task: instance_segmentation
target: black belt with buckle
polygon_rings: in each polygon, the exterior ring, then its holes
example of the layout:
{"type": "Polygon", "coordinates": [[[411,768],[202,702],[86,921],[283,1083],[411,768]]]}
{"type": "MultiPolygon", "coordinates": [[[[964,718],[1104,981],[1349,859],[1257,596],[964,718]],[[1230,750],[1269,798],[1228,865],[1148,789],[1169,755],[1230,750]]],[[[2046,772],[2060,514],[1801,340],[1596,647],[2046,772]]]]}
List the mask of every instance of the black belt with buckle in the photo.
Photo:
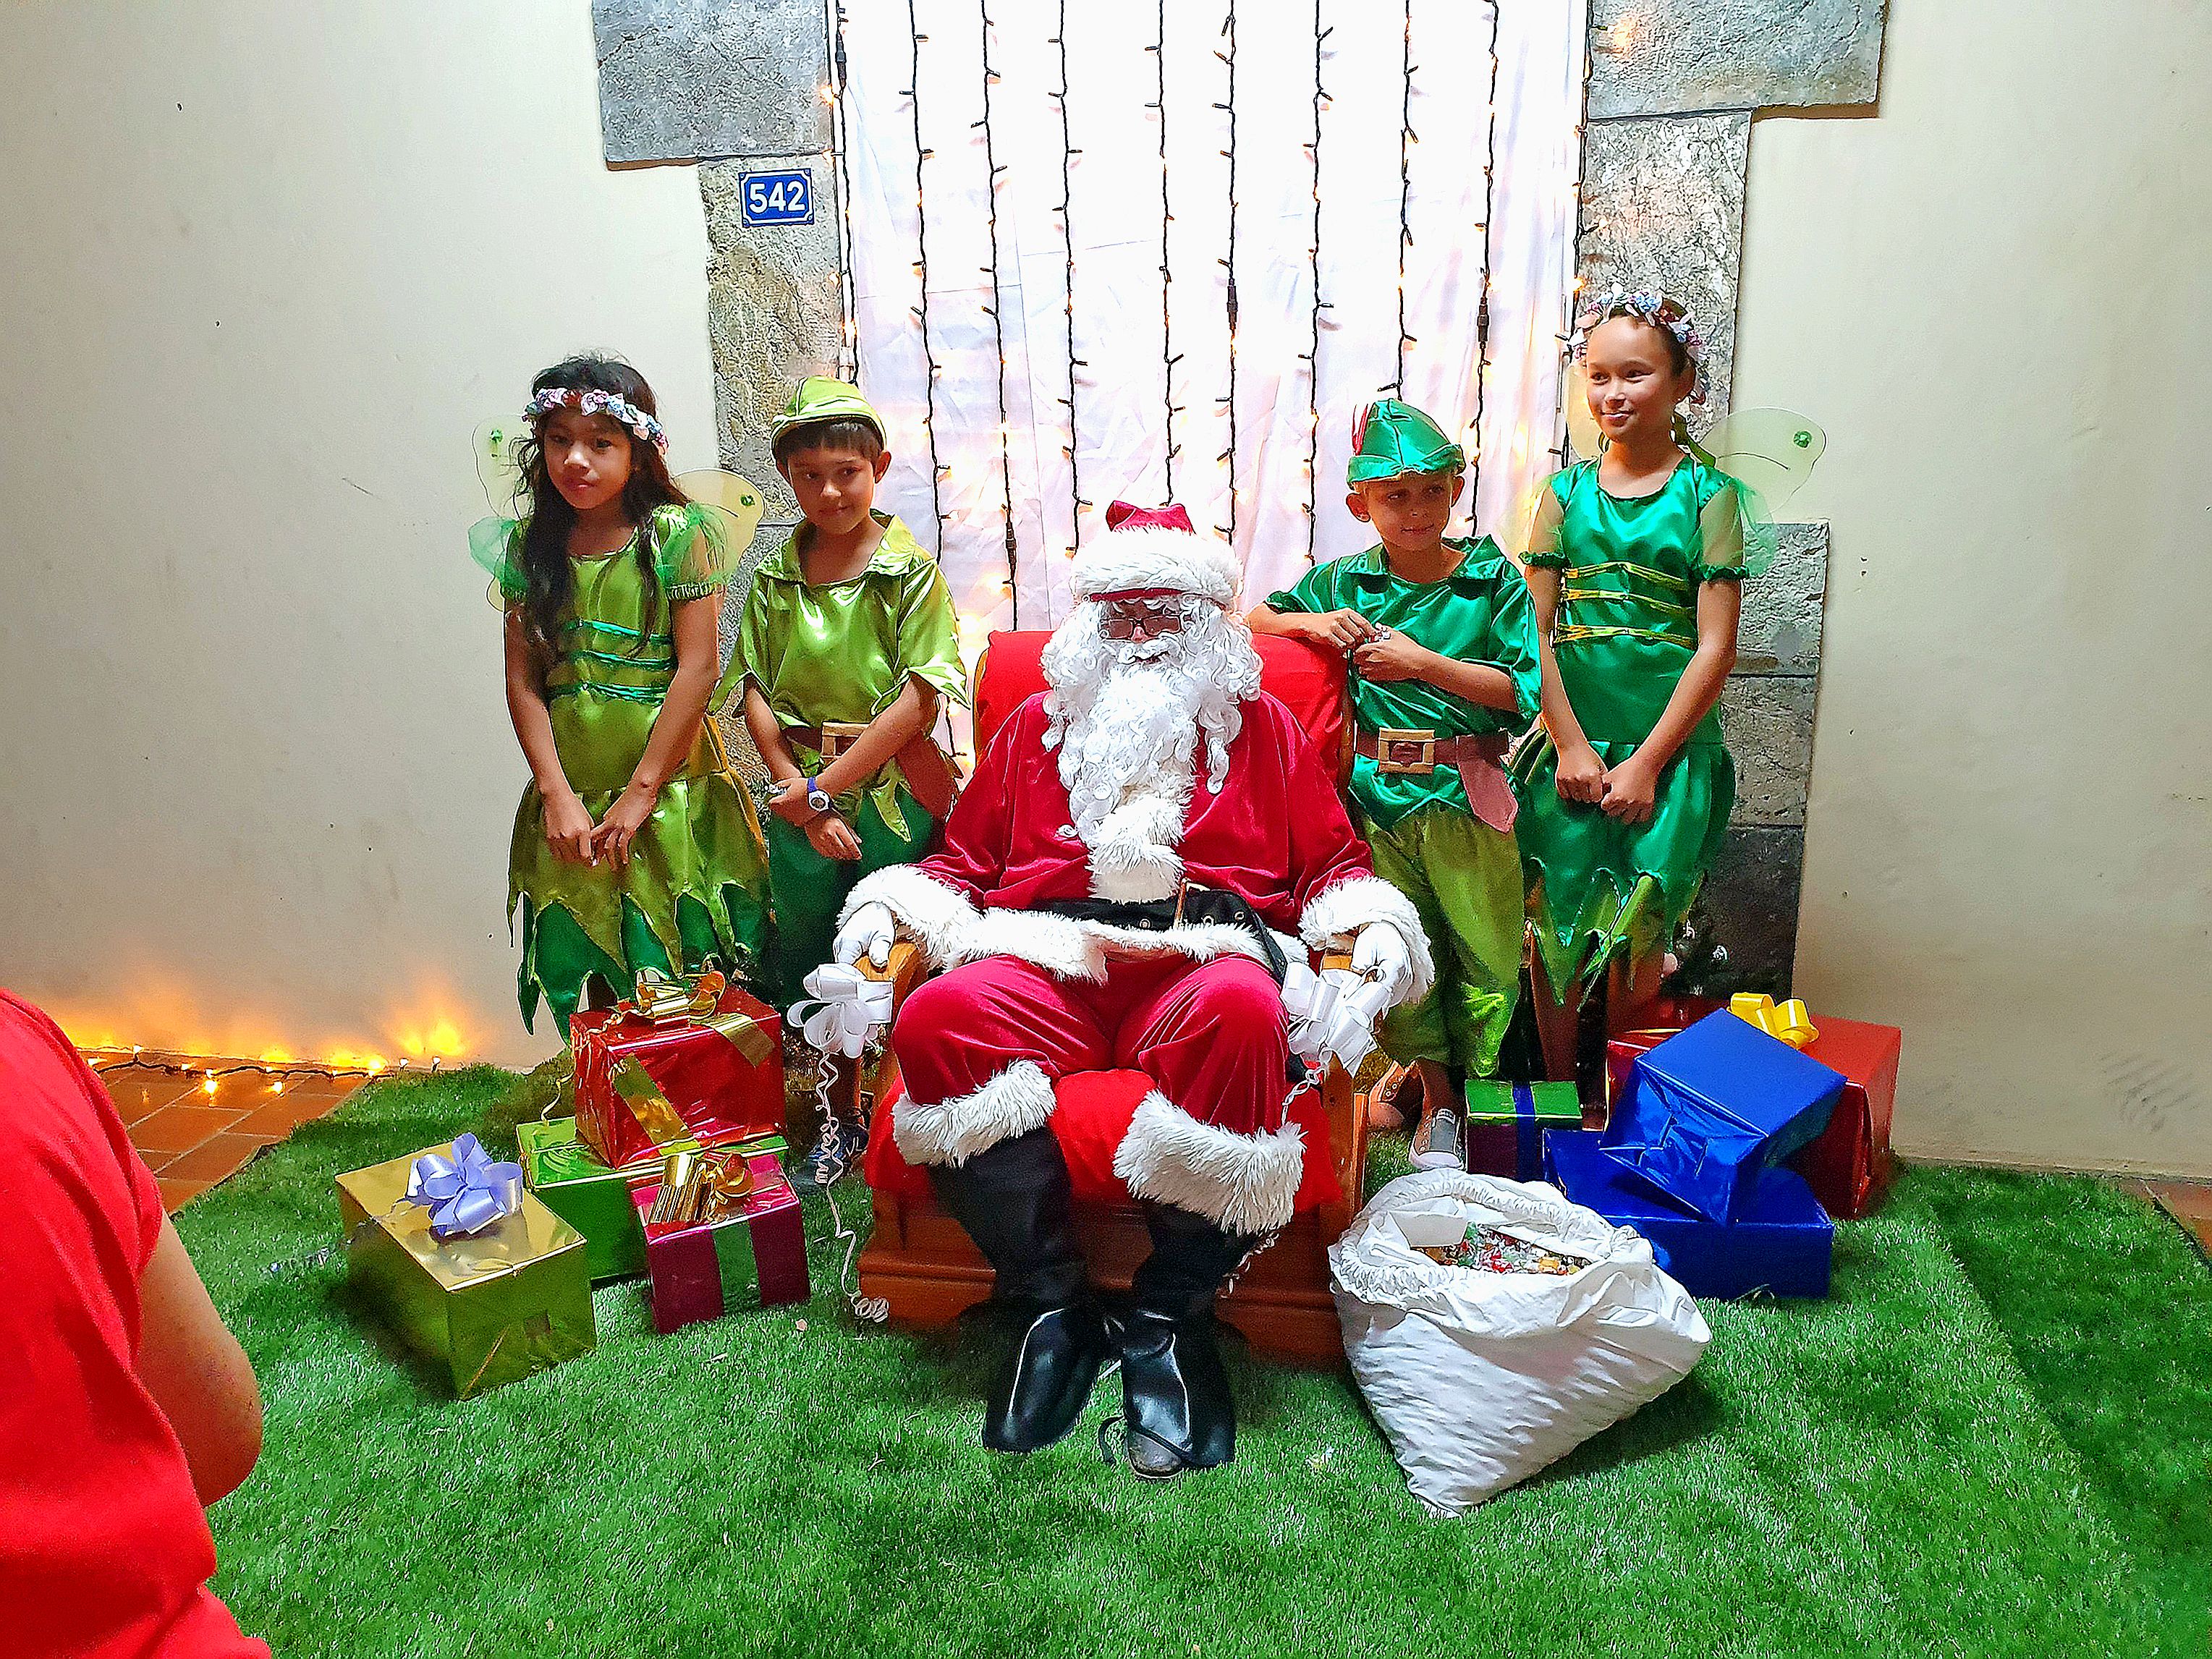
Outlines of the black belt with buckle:
{"type": "Polygon", "coordinates": [[[1288,961],[1275,937],[1249,902],[1237,893],[1184,884],[1174,898],[1150,901],[1119,901],[1095,898],[1042,900],[1035,908],[1046,913],[1147,933],[1164,933],[1181,923],[1237,926],[1252,934],[1261,951],[1262,963],[1279,988],[1286,976],[1288,961]]]}

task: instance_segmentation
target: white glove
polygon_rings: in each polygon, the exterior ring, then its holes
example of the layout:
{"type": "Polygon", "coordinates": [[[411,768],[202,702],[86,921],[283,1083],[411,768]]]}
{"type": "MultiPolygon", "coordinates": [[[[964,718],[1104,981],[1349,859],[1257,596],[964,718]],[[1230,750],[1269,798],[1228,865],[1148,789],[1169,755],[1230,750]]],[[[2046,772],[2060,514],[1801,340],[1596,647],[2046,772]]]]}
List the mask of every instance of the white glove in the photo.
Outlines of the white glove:
{"type": "Polygon", "coordinates": [[[890,908],[881,902],[870,902],[859,908],[836,934],[833,945],[833,959],[840,966],[852,966],[865,954],[878,970],[887,966],[890,951],[896,939],[896,921],[890,908]]]}
{"type": "Polygon", "coordinates": [[[1372,922],[1360,928],[1356,937],[1352,961],[1352,970],[1388,987],[1389,998],[1394,1004],[1407,986],[1412,982],[1413,963],[1408,948],[1398,931],[1388,922],[1372,922]]]}

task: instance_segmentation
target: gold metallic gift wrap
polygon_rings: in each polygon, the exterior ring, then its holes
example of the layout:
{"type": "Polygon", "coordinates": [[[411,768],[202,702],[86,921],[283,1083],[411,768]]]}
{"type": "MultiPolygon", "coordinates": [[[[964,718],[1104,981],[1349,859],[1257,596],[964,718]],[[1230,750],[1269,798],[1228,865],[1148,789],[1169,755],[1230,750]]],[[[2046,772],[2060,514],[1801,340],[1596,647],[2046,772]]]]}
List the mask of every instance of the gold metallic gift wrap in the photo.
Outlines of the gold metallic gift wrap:
{"type": "MultiPolygon", "coordinates": [[[[456,1397],[465,1398],[592,1351],[597,1343],[584,1237],[526,1190],[519,1209],[477,1234],[440,1241],[431,1236],[429,1209],[404,1200],[410,1167],[419,1152],[337,1176],[336,1184],[352,1281],[410,1347],[449,1370],[456,1397]]],[[[451,1157],[451,1143],[427,1150],[451,1157]]]]}

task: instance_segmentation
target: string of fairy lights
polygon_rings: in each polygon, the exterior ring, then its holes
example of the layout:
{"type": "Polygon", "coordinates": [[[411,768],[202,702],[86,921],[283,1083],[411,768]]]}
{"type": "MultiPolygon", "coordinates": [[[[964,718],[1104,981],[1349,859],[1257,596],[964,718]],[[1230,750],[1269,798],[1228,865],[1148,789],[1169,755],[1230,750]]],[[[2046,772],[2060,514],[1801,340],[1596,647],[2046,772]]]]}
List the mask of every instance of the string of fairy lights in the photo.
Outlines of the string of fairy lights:
{"type": "MultiPolygon", "coordinates": [[[[1576,149],[1576,172],[1572,191],[1573,219],[1571,259],[1572,276],[1564,300],[1562,326],[1559,333],[1559,370],[1564,384],[1573,347],[1575,322],[1583,286],[1583,240],[1585,229],[1596,228],[1588,223],[1584,213],[1589,154],[1589,102],[1594,46],[1593,34],[1584,17],[1581,60],[1581,98],[1574,132],[1576,149]]],[[[1567,457],[1569,409],[1563,396],[1555,422],[1554,440],[1550,453],[1556,463],[1565,465],[1567,457]]]]}
{"type": "Polygon", "coordinates": [[[841,378],[857,384],[860,373],[852,216],[853,191],[849,169],[851,146],[848,118],[848,65],[846,44],[847,15],[844,0],[836,0],[833,80],[830,98],[836,118],[836,164],[840,206],[839,265],[842,344],[839,365],[841,378]]]}
{"type": "Polygon", "coordinates": [[[1481,290],[1477,309],[1474,411],[1468,429],[1470,468],[1469,501],[1479,502],[1483,453],[1482,432],[1489,368],[1489,343],[1492,313],[1492,264],[1491,231],[1495,203],[1495,156],[1500,68],[1498,48],[1501,0],[1492,0],[1486,53],[1489,59],[1483,168],[1483,206],[1480,229],[1481,239],[1481,290]]]}
{"type": "Polygon", "coordinates": [[[1401,179],[1396,294],[1398,336],[1394,376],[1389,388],[1393,396],[1402,398],[1407,349],[1416,340],[1407,330],[1407,283],[1409,251],[1413,244],[1411,226],[1411,147],[1419,142],[1411,121],[1415,68],[1413,59],[1413,0],[1404,0],[1401,59],[1401,118],[1400,134],[1401,179]]]}
{"type": "Polygon", "coordinates": [[[199,1079],[198,1093],[217,1097],[223,1080],[243,1075],[267,1078],[269,1092],[281,1095],[288,1085],[308,1079],[364,1082],[384,1076],[410,1072],[434,1074],[441,1070],[442,1056],[434,1056],[425,1064],[404,1058],[392,1064],[375,1057],[357,1064],[264,1060],[231,1060],[152,1050],[136,1044],[131,1047],[94,1047],[85,1050],[88,1066],[97,1075],[106,1077],[125,1073],[155,1073],[162,1075],[199,1079]]]}
{"type": "Polygon", "coordinates": [[[1155,99],[1146,106],[1156,112],[1161,197],[1159,270],[1161,285],[1164,500],[1175,500],[1174,465],[1179,449],[1175,422],[1180,409],[1175,400],[1174,372],[1181,356],[1173,350],[1171,299],[1170,227],[1173,222],[1168,159],[1168,122],[1166,96],[1167,0],[1158,0],[1155,42],[1145,49],[1154,57],[1156,81],[1155,99]]]}
{"type": "Polygon", "coordinates": [[[985,307],[991,319],[997,364],[994,382],[998,415],[997,436],[1002,489],[1001,528],[1006,565],[1006,586],[1010,609],[1010,627],[1020,628],[1017,531],[1014,520],[1011,467],[1010,420],[1006,384],[1007,361],[1004,329],[998,212],[1000,179],[1007,168],[998,161],[993,120],[994,89],[1000,77],[993,64],[991,53],[995,26],[987,5],[979,5],[981,35],[981,119],[973,125],[981,130],[984,149],[989,263],[986,271],[992,287],[989,304],[985,307]]]}
{"type": "MultiPolygon", "coordinates": [[[[987,344],[997,358],[993,382],[1000,481],[997,534],[1005,562],[1005,588],[1017,607],[1013,619],[1018,626],[1021,520],[1017,515],[1013,459],[1014,378],[1025,371],[1009,354],[1011,335],[1003,310],[1008,302],[1021,309],[1020,289],[1004,270],[1004,261],[1016,253],[1005,243],[999,214],[1012,162],[1025,164],[1031,157],[1007,155],[1000,95],[1003,44],[989,0],[979,0],[976,22],[981,53],[980,112],[968,125],[980,136],[986,185],[983,231],[988,240],[988,301],[978,295],[978,307],[991,319],[987,344]]],[[[1075,241],[1074,184],[1083,149],[1076,144],[1071,68],[1079,45],[1069,37],[1072,9],[1066,0],[1055,0],[1036,90],[1048,100],[1059,141],[1059,198],[1049,209],[1058,220],[1062,292],[1064,380],[1050,399],[1065,413],[1060,455],[1067,466],[1068,532],[1064,551],[1071,554],[1082,539],[1086,512],[1095,505],[1084,493],[1085,416],[1090,413],[1091,365],[1083,353],[1075,241]]],[[[912,138],[917,232],[911,265],[921,294],[910,312],[926,375],[921,422],[927,437],[932,513],[940,555],[948,543],[983,527],[965,513],[947,511],[953,501],[946,485],[957,471],[939,423],[960,405],[941,395],[948,364],[939,355],[948,348],[939,303],[945,297],[932,295],[932,252],[943,252],[943,227],[931,227],[928,209],[930,181],[944,181],[930,165],[938,154],[927,143],[929,127],[920,94],[929,36],[919,27],[926,8],[915,0],[904,0],[910,44],[904,88],[912,138]]],[[[1251,494],[1241,476],[1250,435],[1240,431],[1242,384],[1241,279],[1244,275],[1243,173],[1239,159],[1243,123],[1239,95],[1249,64],[1239,63],[1240,0],[1224,0],[1214,56],[1220,64],[1222,97],[1211,105],[1220,118],[1224,179],[1225,228],[1218,256],[1227,360],[1221,392],[1212,400],[1227,427],[1214,459],[1225,480],[1227,499],[1216,527],[1233,542],[1245,518],[1251,494]]],[[[1323,270],[1323,147],[1328,116],[1336,100],[1328,84],[1334,33],[1326,0],[1314,0],[1310,20],[1311,46],[1310,119],[1304,137],[1310,183],[1304,254],[1308,287],[1305,338],[1296,356],[1306,375],[1305,444],[1303,462],[1307,562],[1317,559],[1320,537],[1320,467],[1323,336],[1334,326],[1326,315],[1335,308],[1323,270]]],[[[1175,500],[1182,474],[1188,348],[1178,339],[1190,319],[1177,319],[1175,307],[1177,191],[1170,168],[1170,55],[1171,51],[1167,0],[1155,0],[1152,40],[1140,48],[1152,56],[1152,96],[1141,104],[1154,121],[1159,195],[1158,224],[1160,335],[1158,404],[1164,494],[1175,500]]],[[[1413,118],[1416,100],[1426,93],[1417,54],[1415,0],[1400,0],[1399,122],[1395,351],[1385,395],[1406,394],[1413,353],[1421,342],[1411,329],[1415,310],[1407,290],[1415,276],[1414,155],[1422,137],[1413,118]]],[[[840,299],[844,315],[841,366],[850,377],[860,375],[862,355],[852,148],[855,123],[849,110],[851,65],[848,57],[848,0],[831,0],[836,26],[830,80],[823,96],[836,107],[836,174],[840,193],[840,299]]],[[[1488,414],[1494,294],[1492,252],[1493,212],[1499,198],[1497,170],[1486,161],[1482,167],[1480,223],[1464,227],[1480,233],[1481,265],[1480,296],[1472,322],[1475,349],[1472,387],[1464,391],[1471,474],[1480,495],[1484,457],[1481,437],[1488,414]]],[[[1501,70],[1499,8],[1492,3],[1486,20],[1468,20],[1483,29],[1487,85],[1482,148],[1493,154],[1501,125],[1498,106],[1501,70]]],[[[1574,131],[1578,152],[1586,151],[1591,40],[1586,29],[1581,46],[1582,107],[1574,131]]],[[[1563,354],[1571,343],[1573,317],[1581,281],[1578,276],[1565,302],[1559,341],[1563,354]]],[[[1579,270],[1585,224],[1577,212],[1574,225],[1574,263],[1579,270]]],[[[1583,164],[1578,158],[1576,201],[1579,208],[1583,164]]],[[[1049,167],[1048,150],[1032,159],[1049,167]]]]}
{"type": "Polygon", "coordinates": [[[1071,91],[1066,40],[1067,0],[1058,0],[1056,30],[1049,42],[1057,51],[1060,85],[1051,94],[1056,103],[1061,131],[1061,198],[1056,209],[1062,229],[1065,262],[1066,396],[1060,401],[1067,411],[1068,441],[1064,451],[1070,468],[1071,535],[1067,551],[1071,558],[1081,541],[1081,512],[1087,503],[1082,495],[1079,468],[1079,428],[1077,403],[1078,368],[1086,366],[1075,350],[1075,267],[1072,214],[1073,161],[1081,153],[1073,145],[1068,101],[1071,91]]]}
{"type": "Polygon", "coordinates": [[[1311,137],[1307,147],[1311,166],[1312,217],[1307,252],[1310,301],[1310,344],[1302,359],[1307,366],[1308,394],[1305,514],[1307,529],[1306,561],[1310,566],[1317,556],[1320,350],[1323,311],[1330,308],[1322,295],[1320,260],[1322,209],[1322,114],[1330,100],[1322,79],[1328,40],[1334,29],[1322,23],[1322,0],[1315,0],[1314,18],[1311,137]]]}
{"type": "Polygon", "coordinates": [[[1221,153],[1227,161],[1227,221],[1226,254],[1220,263],[1225,271],[1224,301],[1227,337],[1227,378],[1225,395],[1217,400],[1226,406],[1226,447],[1218,458],[1227,469],[1227,522],[1223,532],[1234,547],[1239,494],[1237,478],[1237,413],[1238,310],[1237,248],[1238,227],[1237,82],[1237,10],[1236,0],[1229,0],[1222,33],[1227,44],[1225,52],[1217,48],[1216,55],[1226,66],[1226,100],[1214,106],[1226,115],[1226,145],[1221,153]]]}
{"type": "Polygon", "coordinates": [[[909,104],[915,149],[916,259],[913,262],[921,301],[912,310],[919,323],[921,347],[926,367],[924,428],[927,436],[931,499],[937,551],[942,558],[945,516],[942,499],[942,483],[949,467],[940,460],[938,438],[936,392],[942,370],[933,352],[929,329],[928,220],[926,204],[925,165],[935,152],[924,143],[920,97],[921,49],[928,38],[920,31],[915,0],[906,0],[911,40],[910,85],[902,91],[909,104]]]}

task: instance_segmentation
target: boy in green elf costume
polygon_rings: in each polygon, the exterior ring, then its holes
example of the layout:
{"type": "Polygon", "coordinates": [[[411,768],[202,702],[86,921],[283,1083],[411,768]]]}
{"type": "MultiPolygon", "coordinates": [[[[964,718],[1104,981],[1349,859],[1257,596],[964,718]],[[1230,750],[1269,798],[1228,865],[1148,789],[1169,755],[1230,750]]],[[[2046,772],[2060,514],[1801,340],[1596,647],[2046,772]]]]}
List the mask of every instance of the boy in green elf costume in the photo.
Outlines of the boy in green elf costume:
{"type": "Polygon", "coordinates": [[[803,975],[830,960],[836,917],[854,882],[879,867],[920,859],[953,799],[953,774],[930,736],[943,697],[967,700],[954,604],[935,559],[895,516],[873,510],[874,494],[890,462],[883,420],[854,386],[823,376],[805,379],[770,427],[774,454],[805,519],[758,572],[742,614],[736,646],[714,706],[740,696],[744,719],[776,788],[765,822],[770,894],[777,923],[776,993],[781,1002],[800,996],[803,975]]]}
{"type": "Polygon", "coordinates": [[[1530,598],[1522,576],[1491,539],[1447,538],[1447,520],[1464,487],[1464,454],[1424,412],[1388,398],[1364,406],[1356,423],[1346,508],[1382,538],[1367,552],[1322,563],[1251,611],[1253,630],[1297,638],[1348,658],[1356,730],[1352,793],[1377,873],[1412,899],[1436,948],[1437,981],[1425,998],[1392,1012],[1380,1032],[1384,1052],[1418,1068],[1426,1103],[1414,1160],[1425,1168],[1463,1164],[1463,1115],[1457,1106],[1466,1079],[1492,1073],[1517,999],[1524,921],[1514,795],[1501,764],[1510,739],[1535,715],[1541,692],[1530,598]]]}

